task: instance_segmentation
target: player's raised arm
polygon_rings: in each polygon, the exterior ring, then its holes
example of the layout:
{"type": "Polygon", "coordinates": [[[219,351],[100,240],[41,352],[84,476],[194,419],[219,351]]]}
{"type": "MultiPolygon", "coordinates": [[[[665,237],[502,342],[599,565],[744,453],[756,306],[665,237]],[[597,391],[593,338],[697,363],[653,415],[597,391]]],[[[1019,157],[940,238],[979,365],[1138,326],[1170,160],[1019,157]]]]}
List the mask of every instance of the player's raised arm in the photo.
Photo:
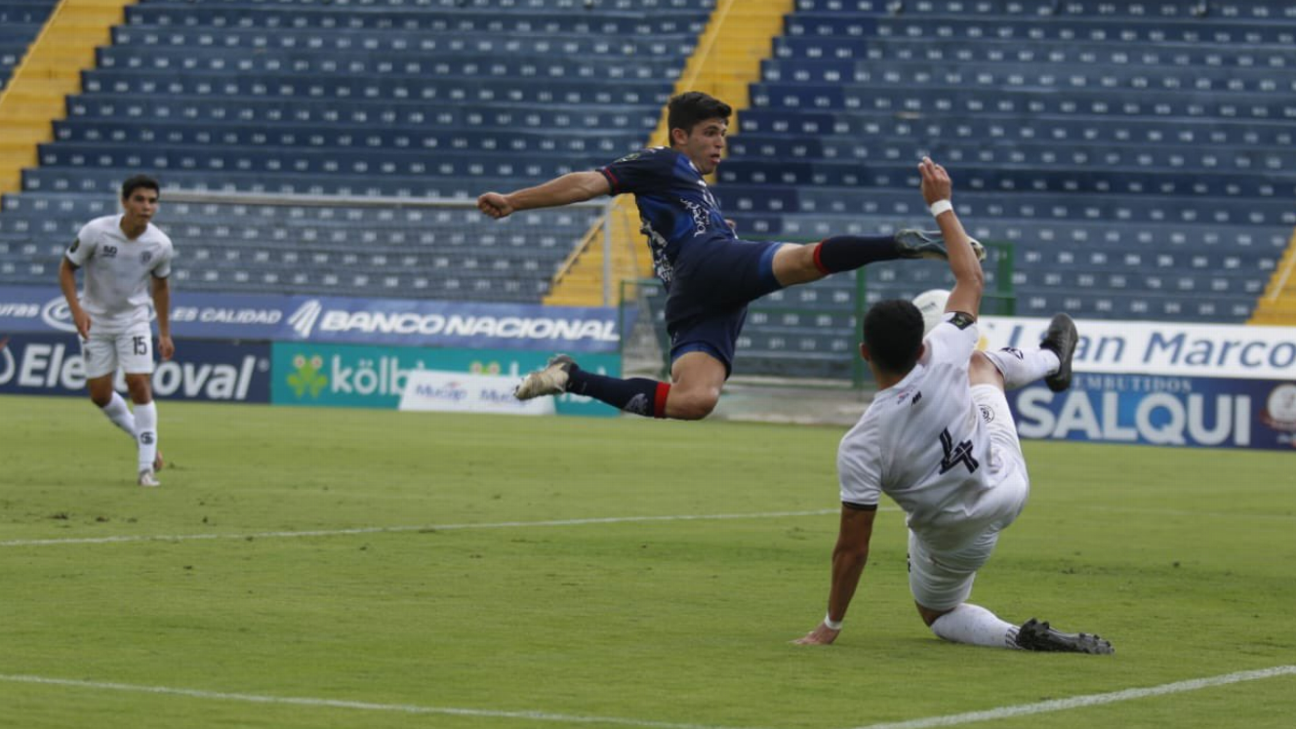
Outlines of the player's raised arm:
{"type": "Polygon", "coordinates": [[[611,185],[602,173],[594,171],[569,173],[537,186],[505,194],[489,192],[480,195],[477,202],[479,210],[490,217],[500,219],[518,211],[537,208],[555,207],[589,200],[611,193],[611,185]]]}
{"type": "Polygon", "coordinates": [[[946,312],[958,311],[977,317],[984,284],[984,275],[979,261],[970,243],[970,239],[953,209],[951,202],[952,182],[946,170],[925,156],[919,167],[922,179],[921,188],[924,199],[932,211],[946,243],[949,265],[956,282],[947,302],[946,312]]]}

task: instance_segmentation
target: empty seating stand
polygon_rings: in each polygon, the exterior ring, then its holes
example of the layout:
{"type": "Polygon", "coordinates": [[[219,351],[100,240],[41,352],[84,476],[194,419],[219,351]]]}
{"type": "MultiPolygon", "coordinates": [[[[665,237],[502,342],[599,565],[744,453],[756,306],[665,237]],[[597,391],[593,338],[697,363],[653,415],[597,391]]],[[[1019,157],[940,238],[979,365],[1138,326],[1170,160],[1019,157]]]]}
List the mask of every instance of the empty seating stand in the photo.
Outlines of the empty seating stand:
{"type": "MultiPolygon", "coordinates": [[[[6,198],[0,212],[0,282],[49,281],[59,252],[86,219],[115,210],[119,181],[140,170],[154,174],[168,187],[202,191],[355,196],[472,198],[486,190],[524,187],[564,173],[602,165],[643,144],[709,16],[714,0],[362,0],[321,3],[305,0],[145,0],[126,9],[126,23],[112,30],[113,45],[98,49],[96,67],[83,73],[83,93],[69,99],[67,118],[54,123],[54,142],[40,146],[38,167],[24,173],[24,192],[6,198]]],[[[233,291],[283,290],[539,302],[562,260],[591,224],[591,210],[539,212],[498,224],[462,207],[447,220],[421,208],[400,209],[392,220],[375,221],[377,211],[351,207],[248,206],[240,211],[166,202],[159,220],[177,242],[180,287],[233,291]]]]}
{"type": "MultiPolygon", "coordinates": [[[[1120,3],[1056,0],[800,0],[751,94],[754,108],[744,113],[716,191],[744,231],[777,238],[813,240],[834,233],[932,225],[918,196],[916,162],[927,154],[947,165],[956,183],[955,203],[972,233],[983,240],[1012,243],[1016,313],[1040,316],[1062,309],[1085,317],[1245,322],[1296,227],[1296,158],[1292,152],[1296,116],[1296,4],[1271,0],[1202,3],[1188,0],[1120,3]]],[[[866,269],[868,297],[909,296],[949,281],[944,272],[897,264],[866,269]]],[[[854,281],[828,281],[828,289],[850,290],[854,281]]]]}

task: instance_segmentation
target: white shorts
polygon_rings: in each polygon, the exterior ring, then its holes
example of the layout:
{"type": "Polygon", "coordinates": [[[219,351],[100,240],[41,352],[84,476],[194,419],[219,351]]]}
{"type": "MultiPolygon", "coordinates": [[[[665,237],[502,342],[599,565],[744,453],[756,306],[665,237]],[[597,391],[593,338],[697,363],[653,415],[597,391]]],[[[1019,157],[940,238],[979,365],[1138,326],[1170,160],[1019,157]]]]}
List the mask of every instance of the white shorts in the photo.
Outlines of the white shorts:
{"type": "Polygon", "coordinates": [[[985,493],[977,508],[987,519],[985,527],[956,550],[934,550],[913,532],[909,531],[909,579],[911,591],[916,602],[931,610],[949,610],[965,602],[970,595],[977,572],[992,556],[1000,532],[1014,521],[1025,506],[1029,493],[1029,478],[1014,422],[1004,392],[993,385],[977,385],[971,391],[973,402],[979,410],[991,441],[989,470],[995,475],[995,487],[985,493]]]}
{"type": "Polygon", "coordinates": [[[996,545],[1000,529],[996,527],[984,532],[970,544],[955,552],[943,553],[930,549],[910,530],[908,544],[908,564],[910,589],[916,603],[933,610],[949,610],[961,604],[970,596],[977,571],[988,561],[996,545]]]}
{"type": "Polygon", "coordinates": [[[87,380],[115,374],[119,366],[127,374],[152,374],[154,370],[152,334],[150,325],[143,323],[117,334],[96,333],[92,327],[90,337],[81,341],[87,380]]]}

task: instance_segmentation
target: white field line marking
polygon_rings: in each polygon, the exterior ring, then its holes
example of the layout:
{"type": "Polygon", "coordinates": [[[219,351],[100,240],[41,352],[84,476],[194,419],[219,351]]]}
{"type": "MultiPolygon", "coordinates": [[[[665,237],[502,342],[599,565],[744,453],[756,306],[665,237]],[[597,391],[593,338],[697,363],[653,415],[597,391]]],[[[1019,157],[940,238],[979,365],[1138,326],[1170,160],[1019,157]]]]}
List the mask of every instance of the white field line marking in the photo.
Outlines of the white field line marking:
{"type": "Polygon", "coordinates": [[[1126,507],[1098,504],[1081,504],[1071,508],[1080,508],[1092,511],[1099,511],[1117,514],[1139,514],[1157,516],[1188,517],[1205,518],[1212,520],[1224,518],[1270,520],[1289,520],[1296,519],[1296,514],[1290,513],[1253,513],[1227,512],[1216,510],[1185,510],[1150,508],[1126,507]]]}
{"type": "MultiPolygon", "coordinates": [[[[447,715],[560,722],[572,724],[596,724],[641,727],[652,729],[731,729],[719,726],[639,720],[626,718],[570,715],[533,711],[510,711],[363,702],[357,701],[220,692],[157,686],[53,678],[37,676],[0,674],[0,681],[6,682],[118,691],[239,702],[431,715],[447,715]]],[[[928,729],[1051,712],[1190,691],[1243,682],[1296,674],[1296,664],[1183,681],[1158,686],[1006,707],[983,711],[867,726],[858,729],[928,729]]]]}
{"type": "MultiPolygon", "coordinates": [[[[354,528],[346,529],[217,534],[159,535],[131,535],[96,537],[13,540],[0,542],[0,547],[21,547],[142,542],[154,541],[171,542],[205,540],[232,540],[324,537],[391,533],[458,530],[578,526],[582,525],[682,521],[731,520],[818,516],[840,513],[838,508],[817,510],[730,514],[607,517],[560,520],[495,522],[491,523],[437,524],[354,528]]],[[[880,511],[899,511],[898,507],[882,507],[880,511]]]]}
{"type": "Polygon", "coordinates": [[[389,712],[422,715],[444,715],[557,722],[571,724],[615,725],[653,729],[733,729],[719,726],[664,722],[615,717],[569,715],[536,711],[510,711],[428,706],[404,704],[384,704],[358,701],[219,692],[179,688],[95,681],[52,678],[37,676],[0,674],[0,681],[7,682],[138,693],[263,704],[389,712]]]}
{"type": "Polygon", "coordinates": [[[1066,710],[1191,691],[1243,682],[1296,674],[1296,665],[1286,665],[1265,669],[1239,672],[1212,677],[1188,680],[1146,688],[1140,688],[1053,700],[1036,703],[1002,707],[989,710],[942,716],[938,716],[898,722],[868,725],[856,729],[928,729],[932,727],[944,727],[1066,710]]]}

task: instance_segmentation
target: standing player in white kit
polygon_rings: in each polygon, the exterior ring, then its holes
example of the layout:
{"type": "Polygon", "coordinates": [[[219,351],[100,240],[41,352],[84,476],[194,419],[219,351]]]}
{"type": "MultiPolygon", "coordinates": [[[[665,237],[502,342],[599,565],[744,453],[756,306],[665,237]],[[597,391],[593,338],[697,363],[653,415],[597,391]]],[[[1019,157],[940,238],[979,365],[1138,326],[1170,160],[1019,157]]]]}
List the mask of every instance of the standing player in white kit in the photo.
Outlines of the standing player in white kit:
{"type": "Polygon", "coordinates": [[[831,584],[826,618],[797,644],[829,644],[836,640],[867,560],[874,519],[881,494],[886,493],[907,513],[910,588],[920,616],[936,635],[948,641],[991,647],[1103,654],[1113,653],[1111,644],[1095,635],[1062,633],[1033,618],[1018,627],[967,601],[977,572],[991,556],[1001,531],[1013,522],[1025,506],[1030,486],[1026,465],[1004,390],[1041,378],[1056,392],[1070,387],[1072,358],[1078,337],[1073,321],[1063,313],[1054,318],[1039,349],[979,353],[976,321],[983,287],[983,272],[949,200],[952,186],[946,170],[925,157],[921,165],[922,191],[946,241],[949,265],[955,278],[942,321],[924,338],[922,313],[909,301],[881,301],[865,317],[862,349],[880,389],[858,424],[842,440],[838,454],[842,509],[839,535],[832,557],[831,584]]]}
{"type": "Polygon", "coordinates": [[[158,321],[158,354],[166,361],[175,353],[169,326],[170,291],[168,282],[173,254],[172,241],[150,221],[157,211],[160,191],[157,181],[145,175],[135,175],[122,185],[122,214],[101,217],[86,223],[65,255],[59,271],[59,282],[81,340],[90,398],[110,420],[134,439],[138,448],[137,484],[151,488],[160,485],[154,473],[163,466],[157,435],[157,414],[151,391],[151,377],[154,367],[148,300],[151,294],[158,321]],[[127,387],[134,405],[133,413],[112,386],[119,365],[124,372],[127,387]],[[84,267],[84,291],[78,300],[75,271],[84,267]]]}

